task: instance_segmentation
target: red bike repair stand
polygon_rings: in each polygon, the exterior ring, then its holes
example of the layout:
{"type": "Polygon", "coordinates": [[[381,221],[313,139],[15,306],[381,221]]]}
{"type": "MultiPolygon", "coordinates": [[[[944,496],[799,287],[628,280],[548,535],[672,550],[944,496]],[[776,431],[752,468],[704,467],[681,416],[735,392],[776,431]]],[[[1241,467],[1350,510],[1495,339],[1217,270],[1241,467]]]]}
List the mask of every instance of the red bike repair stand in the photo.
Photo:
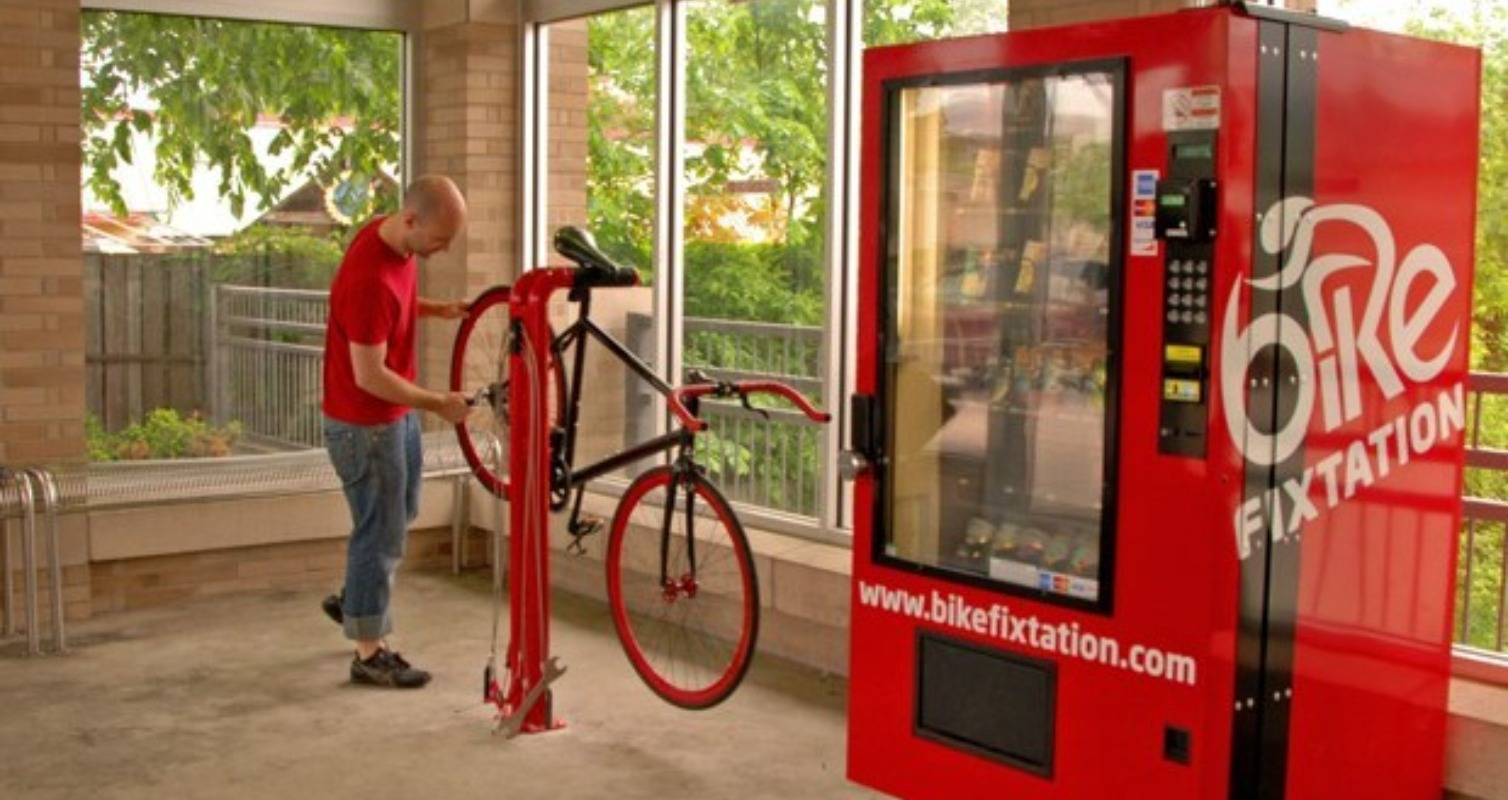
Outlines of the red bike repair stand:
{"type": "Polygon", "coordinates": [[[510,410],[509,569],[510,634],[507,652],[507,684],[505,692],[489,681],[488,693],[500,712],[499,730],[511,737],[516,732],[537,733],[564,727],[564,722],[553,719],[550,683],[564,671],[549,653],[550,594],[549,583],[550,457],[548,402],[544,402],[551,338],[548,316],[549,299],[556,292],[573,287],[576,269],[557,267],[528,271],[516,283],[509,299],[515,349],[509,353],[508,401],[510,410]]]}

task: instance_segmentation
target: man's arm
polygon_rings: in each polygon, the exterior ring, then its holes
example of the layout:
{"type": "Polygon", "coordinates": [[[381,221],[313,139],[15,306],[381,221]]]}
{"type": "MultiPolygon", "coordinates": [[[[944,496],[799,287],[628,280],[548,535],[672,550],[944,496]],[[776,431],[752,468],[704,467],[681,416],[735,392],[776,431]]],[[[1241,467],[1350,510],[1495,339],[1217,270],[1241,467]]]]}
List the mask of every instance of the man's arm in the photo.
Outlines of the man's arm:
{"type": "Polygon", "coordinates": [[[465,395],[455,392],[434,392],[418,386],[392,371],[385,363],[387,348],[385,343],[370,345],[351,343],[349,348],[356,385],[364,391],[388,402],[420,409],[432,413],[453,424],[461,422],[467,414],[465,395]]]}
{"type": "Polygon", "coordinates": [[[465,317],[469,307],[469,303],[465,301],[437,301],[419,297],[416,306],[417,315],[421,317],[437,317],[447,319],[457,319],[465,317]]]}

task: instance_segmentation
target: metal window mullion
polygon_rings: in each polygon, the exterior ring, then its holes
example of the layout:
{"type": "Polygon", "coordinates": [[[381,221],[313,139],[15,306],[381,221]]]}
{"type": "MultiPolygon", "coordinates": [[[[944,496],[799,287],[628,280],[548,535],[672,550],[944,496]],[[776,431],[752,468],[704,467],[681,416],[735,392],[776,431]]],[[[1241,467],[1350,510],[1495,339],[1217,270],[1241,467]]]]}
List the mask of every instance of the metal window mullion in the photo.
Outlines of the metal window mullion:
{"type": "MultiPolygon", "coordinates": [[[[683,271],[685,181],[683,181],[685,125],[686,4],[673,0],[657,0],[655,53],[657,58],[656,136],[655,141],[655,275],[653,297],[656,319],[660,320],[654,368],[671,383],[679,383],[683,364],[682,341],[684,276],[683,271]]],[[[667,411],[663,398],[656,396],[654,414],[657,433],[666,431],[667,411]]]]}
{"type": "Polygon", "coordinates": [[[546,133],[542,129],[547,119],[548,73],[547,66],[548,38],[547,29],[542,24],[527,22],[519,25],[519,68],[522,75],[517,108],[521,138],[516,170],[520,187],[517,219],[518,241],[515,252],[518,260],[509,283],[518,278],[538,260],[541,235],[537,227],[548,199],[546,192],[547,155],[545,151],[546,133]]]}
{"type": "Polygon", "coordinates": [[[1459,556],[1464,560],[1464,573],[1461,577],[1459,615],[1458,633],[1455,643],[1465,645],[1470,643],[1471,580],[1473,575],[1475,543],[1477,527],[1477,518],[1468,510],[1466,514],[1466,544],[1459,556]]]}
{"type": "Polygon", "coordinates": [[[423,33],[406,32],[400,45],[400,107],[399,132],[400,160],[397,177],[399,186],[406,187],[410,181],[416,162],[417,143],[423,134],[418,121],[425,115],[415,113],[418,86],[422,78],[422,59],[417,56],[423,41],[423,33]]]}
{"type": "Polygon", "coordinates": [[[857,242],[858,152],[862,38],[863,0],[828,0],[828,67],[827,214],[824,244],[827,281],[825,318],[828,328],[825,344],[820,345],[818,375],[822,379],[824,406],[833,413],[835,422],[824,427],[818,438],[818,486],[815,514],[822,530],[835,532],[853,524],[846,511],[852,504],[852,486],[842,481],[829,465],[835,464],[851,423],[840,399],[849,396],[855,384],[854,359],[858,287],[857,242]]]}
{"type": "Polygon", "coordinates": [[[533,117],[529,122],[533,137],[531,173],[533,177],[532,184],[538,201],[530,208],[534,216],[527,235],[532,237],[531,257],[520,264],[519,274],[550,262],[551,237],[548,232],[551,170],[550,133],[550,87],[552,79],[550,68],[551,39],[549,27],[541,26],[536,28],[532,56],[535,67],[533,105],[533,117]]]}
{"type": "MultiPolygon", "coordinates": [[[[1500,653],[1504,652],[1505,637],[1508,633],[1508,615],[1504,615],[1508,608],[1508,525],[1500,526],[1498,575],[1499,579],[1495,633],[1493,650],[1500,653]]],[[[1470,593],[1470,584],[1466,588],[1466,595],[1470,593]]]]}

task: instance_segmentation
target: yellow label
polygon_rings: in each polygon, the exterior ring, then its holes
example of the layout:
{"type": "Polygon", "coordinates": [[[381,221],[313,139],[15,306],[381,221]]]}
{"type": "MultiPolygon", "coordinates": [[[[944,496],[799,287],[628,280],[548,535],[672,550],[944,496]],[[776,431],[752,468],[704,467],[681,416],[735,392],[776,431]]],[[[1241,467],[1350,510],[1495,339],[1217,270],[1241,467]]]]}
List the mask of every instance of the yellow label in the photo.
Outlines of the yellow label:
{"type": "Polygon", "coordinates": [[[1200,381],[1192,380],[1164,378],[1164,399],[1168,401],[1194,403],[1201,402],[1202,396],[1200,381]]]}
{"type": "Polygon", "coordinates": [[[1170,344],[1165,346],[1165,359],[1167,363],[1182,365],[1201,365],[1203,361],[1203,348],[1195,345],[1180,345],[1170,344]]]}

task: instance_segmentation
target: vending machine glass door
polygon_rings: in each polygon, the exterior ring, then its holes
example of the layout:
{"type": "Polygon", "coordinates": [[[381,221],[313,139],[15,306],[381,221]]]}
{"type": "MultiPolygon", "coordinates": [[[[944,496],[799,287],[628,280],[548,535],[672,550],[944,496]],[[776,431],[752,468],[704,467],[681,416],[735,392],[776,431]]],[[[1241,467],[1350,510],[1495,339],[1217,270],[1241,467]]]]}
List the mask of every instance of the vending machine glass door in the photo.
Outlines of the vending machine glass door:
{"type": "Polygon", "coordinates": [[[883,531],[875,543],[882,561],[1091,606],[1106,606],[1105,565],[1110,544],[1107,442],[1113,442],[1114,358],[1122,232],[1118,224],[1124,93],[1122,62],[1098,62],[1062,68],[932,77],[887,85],[887,282],[883,359],[886,451],[890,465],[880,496],[883,531]]]}

